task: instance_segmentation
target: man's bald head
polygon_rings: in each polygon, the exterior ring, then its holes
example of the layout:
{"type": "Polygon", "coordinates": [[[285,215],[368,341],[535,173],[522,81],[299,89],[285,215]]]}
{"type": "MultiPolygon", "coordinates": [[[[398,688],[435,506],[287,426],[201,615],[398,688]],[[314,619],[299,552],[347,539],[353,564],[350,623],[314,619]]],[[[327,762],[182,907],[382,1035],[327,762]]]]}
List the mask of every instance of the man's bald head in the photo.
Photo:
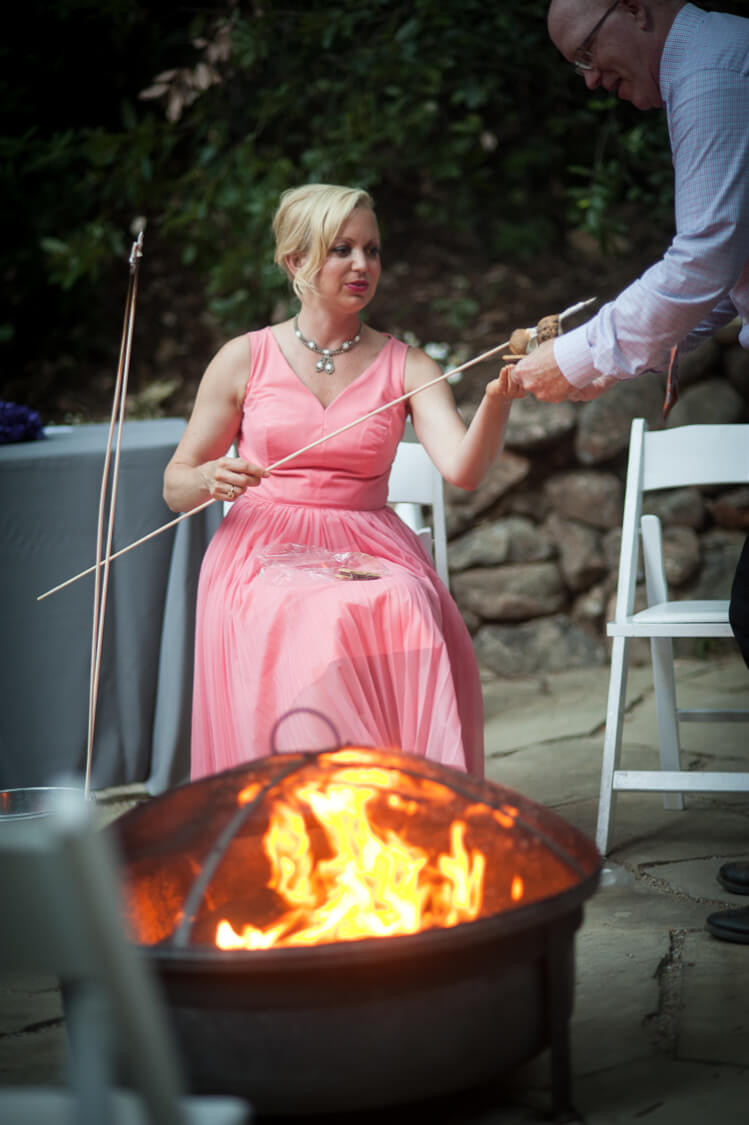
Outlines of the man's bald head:
{"type": "Polygon", "coordinates": [[[560,33],[571,30],[580,29],[580,34],[575,41],[582,41],[588,31],[603,14],[609,4],[604,0],[551,0],[547,15],[547,25],[550,37],[555,44],[560,33]]]}
{"type": "Polygon", "coordinates": [[[551,40],[567,61],[574,64],[581,54],[587,57],[583,75],[589,90],[599,86],[643,109],[653,108],[662,104],[659,87],[660,60],[668,33],[679,10],[687,0],[559,0],[551,0],[547,15],[547,24],[551,40]]]}
{"type": "MultiPolygon", "coordinates": [[[[547,26],[551,40],[558,46],[558,39],[570,36],[575,43],[581,43],[610,6],[612,0],[551,0],[547,15],[547,26]]],[[[669,27],[675,14],[687,0],[649,0],[647,6],[657,18],[668,17],[669,27]]],[[[626,0],[621,0],[622,7],[631,11],[643,4],[634,4],[626,0]]]]}

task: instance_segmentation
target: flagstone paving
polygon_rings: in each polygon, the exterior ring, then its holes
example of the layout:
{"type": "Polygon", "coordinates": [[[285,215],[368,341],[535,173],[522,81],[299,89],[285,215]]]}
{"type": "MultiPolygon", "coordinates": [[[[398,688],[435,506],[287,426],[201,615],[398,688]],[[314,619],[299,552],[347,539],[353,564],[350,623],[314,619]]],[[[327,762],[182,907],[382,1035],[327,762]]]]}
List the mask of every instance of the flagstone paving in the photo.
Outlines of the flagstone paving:
{"type": "MultiPolygon", "coordinates": [[[[577,937],[575,1006],[571,1022],[574,1119],[592,1125],[665,1125],[746,1125],[749,1120],[749,947],[717,941],[705,931],[705,918],[712,910],[749,905],[749,900],[725,892],[715,879],[719,865],[729,858],[749,859],[749,794],[691,795],[683,812],[665,811],[659,794],[620,794],[611,852],[604,862],[600,889],[586,904],[583,923],[577,937]]],[[[594,668],[517,681],[484,678],[488,778],[545,804],[587,834],[594,835],[608,678],[607,668],[594,668]]],[[[58,993],[52,980],[0,976],[0,1084],[61,1082],[64,1074],[65,1038],[58,993]]],[[[399,1125],[529,1125],[549,1119],[549,1061],[547,1051],[495,1087],[459,1094],[427,1104],[326,1120],[399,1125]]],[[[679,661],[677,683],[681,705],[698,706],[722,700],[725,707],[749,706],[749,673],[739,658],[679,661]]],[[[699,724],[683,727],[683,763],[691,768],[749,768],[749,724],[699,724]]],[[[634,668],[630,676],[630,702],[624,733],[624,751],[631,766],[655,764],[656,744],[653,692],[648,668],[634,668]]],[[[103,823],[129,807],[142,794],[136,789],[102,794],[99,811],[103,823]]],[[[513,1033],[498,1011],[496,1036],[513,1033]]]]}

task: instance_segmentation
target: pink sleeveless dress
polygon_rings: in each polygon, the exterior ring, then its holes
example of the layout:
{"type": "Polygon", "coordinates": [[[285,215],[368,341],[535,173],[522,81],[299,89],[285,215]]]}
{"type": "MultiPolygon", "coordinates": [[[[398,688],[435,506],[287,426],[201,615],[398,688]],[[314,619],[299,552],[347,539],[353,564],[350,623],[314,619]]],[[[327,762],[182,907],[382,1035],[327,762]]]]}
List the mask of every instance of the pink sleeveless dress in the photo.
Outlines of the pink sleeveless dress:
{"type": "MultiPolygon", "coordinates": [[[[471,638],[453,600],[414,534],[386,504],[389,470],[407,418],[405,401],[294,458],[236,500],[220,525],[204,557],[198,592],[191,762],[194,779],[276,752],[318,749],[342,744],[398,748],[479,776],[483,775],[483,717],[480,682],[471,638]],[[372,580],[338,580],[335,569],[295,567],[293,558],[306,548],[316,548],[320,558],[357,552],[369,556],[369,567],[381,576],[372,580]]],[[[376,360],[326,408],[292,371],[269,327],[250,334],[252,358],[238,446],[240,456],[265,467],[402,394],[407,345],[390,337],[376,360]]]]}

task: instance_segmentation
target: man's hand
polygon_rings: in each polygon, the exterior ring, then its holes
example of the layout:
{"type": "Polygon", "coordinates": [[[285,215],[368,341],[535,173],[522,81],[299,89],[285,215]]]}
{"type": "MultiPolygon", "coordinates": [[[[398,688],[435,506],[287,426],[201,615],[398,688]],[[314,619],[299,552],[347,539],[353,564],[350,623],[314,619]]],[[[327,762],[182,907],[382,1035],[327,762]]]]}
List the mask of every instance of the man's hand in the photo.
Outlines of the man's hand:
{"type": "Polygon", "coordinates": [[[557,365],[554,356],[553,341],[548,340],[523,358],[514,366],[512,376],[514,382],[542,402],[557,403],[565,401],[584,402],[596,398],[617,381],[614,376],[601,376],[586,387],[578,388],[574,386],[566,379],[557,365]]]}

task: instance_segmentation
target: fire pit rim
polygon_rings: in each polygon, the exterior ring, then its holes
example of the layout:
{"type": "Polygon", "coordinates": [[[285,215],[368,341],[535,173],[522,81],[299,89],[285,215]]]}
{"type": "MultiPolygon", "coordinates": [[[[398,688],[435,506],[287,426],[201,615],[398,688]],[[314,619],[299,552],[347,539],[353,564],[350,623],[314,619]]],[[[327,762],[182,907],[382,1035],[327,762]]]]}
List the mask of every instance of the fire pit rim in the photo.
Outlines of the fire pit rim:
{"type": "MultiPolygon", "coordinates": [[[[394,958],[408,959],[454,947],[456,942],[468,948],[543,925],[581,905],[598,887],[603,861],[592,840],[552,810],[499,782],[463,775],[445,778],[443,768],[420,757],[388,748],[346,746],[310,751],[299,751],[273,756],[281,771],[264,792],[283,780],[289,766],[292,772],[347,749],[402,758],[394,767],[419,778],[431,779],[470,800],[475,800],[495,810],[510,802],[540,810],[553,821],[559,821],[585,847],[575,857],[537,825],[523,825],[523,814],[517,815],[518,827],[525,827],[578,874],[575,884],[542,898],[452,926],[436,926],[411,934],[390,934],[386,940],[380,937],[328,941],[308,946],[282,945],[261,949],[224,950],[211,943],[196,945],[176,940],[174,933],[154,945],[133,941],[160,964],[197,970],[208,966],[226,971],[290,971],[307,966],[313,958],[316,965],[355,960],[358,965],[382,960],[384,949],[392,950],[394,958]]],[[[250,774],[266,760],[243,763],[189,784],[193,791],[234,775],[250,774]]],[[[128,821],[136,821],[145,808],[137,807],[112,824],[116,836],[128,821]]],[[[244,806],[244,814],[253,809],[257,797],[244,806]]],[[[160,796],[166,800],[176,792],[172,790],[160,796]]],[[[149,806],[159,803],[159,796],[149,806]]]]}

